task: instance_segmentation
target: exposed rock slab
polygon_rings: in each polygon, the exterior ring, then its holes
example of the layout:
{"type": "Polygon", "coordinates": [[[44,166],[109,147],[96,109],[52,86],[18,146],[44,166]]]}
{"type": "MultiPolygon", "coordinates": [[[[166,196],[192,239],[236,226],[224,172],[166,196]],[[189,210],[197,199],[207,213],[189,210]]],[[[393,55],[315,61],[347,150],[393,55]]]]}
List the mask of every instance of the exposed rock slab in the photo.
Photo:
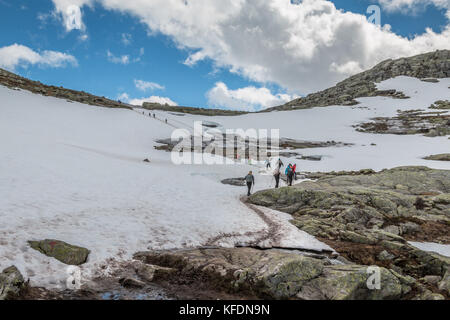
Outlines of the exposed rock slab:
{"type": "Polygon", "coordinates": [[[225,179],[220,182],[223,184],[235,186],[244,186],[246,185],[245,180],[245,178],[228,178],[230,179],[225,179]]]}
{"type": "Polygon", "coordinates": [[[430,241],[450,244],[450,171],[429,169],[425,167],[403,167],[374,173],[363,174],[351,173],[339,175],[327,174],[319,174],[316,181],[306,181],[289,188],[261,191],[248,198],[251,203],[268,207],[288,213],[292,215],[292,223],[302,230],[317,237],[350,260],[362,264],[376,264],[387,267],[418,277],[429,275],[443,276],[449,265],[448,258],[429,252],[422,251],[412,246],[406,241],[430,241]]]}
{"type": "Polygon", "coordinates": [[[423,158],[426,160],[443,161],[450,161],[450,153],[444,153],[446,154],[441,154],[433,155],[423,158]]]}
{"type": "Polygon", "coordinates": [[[398,115],[394,117],[379,117],[371,119],[372,121],[355,125],[356,131],[368,133],[405,135],[422,134],[429,137],[445,136],[450,134],[450,116],[445,112],[428,112],[420,110],[410,110],[408,111],[398,111],[398,115]]]}
{"type": "Polygon", "coordinates": [[[34,249],[50,257],[52,257],[66,264],[71,265],[79,265],[84,264],[87,260],[88,256],[90,252],[88,249],[76,246],[71,245],[62,241],[50,239],[39,241],[29,241],[30,246],[34,249]]]}
{"type": "Polygon", "coordinates": [[[0,300],[8,300],[17,298],[26,285],[23,277],[19,270],[15,266],[11,266],[3,270],[0,274],[0,300]]]}
{"type": "Polygon", "coordinates": [[[162,266],[177,269],[177,277],[186,277],[208,282],[213,286],[233,291],[247,291],[261,298],[282,299],[396,299],[400,298],[409,291],[401,276],[397,277],[394,272],[381,268],[381,290],[370,290],[367,284],[369,274],[366,266],[351,265],[334,265],[326,261],[309,257],[296,253],[273,249],[269,250],[260,250],[249,248],[214,248],[206,249],[174,250],[136,253],[135,258],[143,262],[162,266]]]}

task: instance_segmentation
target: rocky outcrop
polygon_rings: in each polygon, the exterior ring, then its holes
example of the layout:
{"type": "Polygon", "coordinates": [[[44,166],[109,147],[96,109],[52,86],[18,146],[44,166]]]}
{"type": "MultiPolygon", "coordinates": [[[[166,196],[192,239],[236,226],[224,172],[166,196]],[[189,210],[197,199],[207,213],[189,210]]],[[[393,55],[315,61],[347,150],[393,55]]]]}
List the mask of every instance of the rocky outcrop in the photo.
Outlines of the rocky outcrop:
{"type": "Polygon", "coordinates": [[[0,69],[0,85],[2,85],[12,89],[23,89],[38,94],[59,98],[91,105],[104,107],[132,109],[133,106],[103,97],[96,96],[85,92],[68,89],[61,87],[45,85],[38,81],[33,81],[2,69],[0,69]]]}
{"type": "Polygon", "coordinates": [[[142,107],[147,110],[159,110],[168,112],[172,112],[197,115],[208,116],[234,116],[246,114],[249,112],[217,109],[196,108],[194,107],[176,106],[172,106],[165,104],[165,105],[154,103],[144,102],[142,107]]]}
{"type": "Polygon", "coordinates": [[[36,241],[28,241],[29,245],[34,249],[50,257],[52,257],[66,264],[71,265],[79,265],[84,264],[87,260],[90,250],[80,247],[71,245],[62,241],[57,240],[47,239],[48,240],[36,241]]]}
{"type": "Polygon", "coordinates": [[[220,182],[223,184],[235,186],[240,186],[238,187],[244,186],[246,185],[245,178],[228,178],[230,179],[225,179],[220,182]]]}
{"type": "Polygon", "coordinates": [[[336,105],[354,105],[359,103],[355,99],[361,97],[384,96],[389,96],[393,98],[403,99],[407,98],[404,94],[395,90],[387,90],[381,91],[376,88],[376,83],[399,76],[407,76],[421,79],[434,78],[445,78],[450,77],[450,50],[440,50],[407,58],[403,58],[395,60],[390,59],[382,62],[369,70],[353,76],[339,83],[335,86],[326,90],[308,95],[307,97],[296,99],[284,105],[264,110],[263,112],[279,110],[279,111],[317,107],[322,107],[336,105]]]}
{"type": "Polygon", "coordinates": [[[446,110],[450,110],[450,101],[446,100],[445,101],[441,100],[438,100],[440,101],[436,101],[432,106],[431,104],[430,109],[446,110]]]}
{"type": "Polygon", "coordinates": [[[186,278],[208,283],[213,287],[231,291],[247,292],[260,298],[279,299],[333,299],[337,300],[354,299],[398,299],[404,297],[414,285],[415,281],[396,274],[395,272],[384,268],[379,269],[381,282],[379,290],[373,290],[368,284],[370,273],[366,267],[352,264],[342,265],[333,264],[332,261],[306,256],[299,253],[273,249],[267,250],[260,250],[249,248],[218,248],[214,249],[195,249],[137,253],[134,258],[143,262],[176,269],[177,275],[171,275],[171,279],[186,278]]]}
{"type": "Polygon", "coordinates": [[[420,110],[409,110],[407,111],[398,111],[398,115],[395,117],[379,117],[371,119],[372,121],[355,125],[356,131],[370,133],[403,135],[422,134],[429,137],[445,136],[450,134],[450,116],[445,112],[427,112],[420,110]]]}
{"type": "Polygon", "coordinates": [[[450,294],[450,270],[447,270],[447,271],[443,278],[441,282],[439,282],[439,289],[446,292],[449,296],[450,294]]]}
{"type": "Polygon", "coordinates": [[[444,153],[446,154],[441,154],[433,155],[423,158],[426,160],[443,161],[450,161],[450,153],[444,153]]]}
{"type": "Polygon", "coordinates": [[[316,176],[317,181],[308,181],[298,184],[293,187],[257,192],[248,199],[251,203],[286,212],[292,215],[292,223],[302,230],[314,235],[351,261],[365,265],[377,264],[419,278],[429,275],[443,276],[450,265],[449,258],[420,250],[410,245],[407,241],[424,241],[450,243],[450,170],[435,170],[424,167],[402,167],[374,173],[362,174],[352,173],[340,175],[325,174],[316,176]]]}
{"type": "Polygon", "coordinates": [[[26,286],[25,280],[19,270],[15,266],[11,266],[3,270],[0,274],[0,300],[9,300],[18,298],[21,292],[26,286]]]}

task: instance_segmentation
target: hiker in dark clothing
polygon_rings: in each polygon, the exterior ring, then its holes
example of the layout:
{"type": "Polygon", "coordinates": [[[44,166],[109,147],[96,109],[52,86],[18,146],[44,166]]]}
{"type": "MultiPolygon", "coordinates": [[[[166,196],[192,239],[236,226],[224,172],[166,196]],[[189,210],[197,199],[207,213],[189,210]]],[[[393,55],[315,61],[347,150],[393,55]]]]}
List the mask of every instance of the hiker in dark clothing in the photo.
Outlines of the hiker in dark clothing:
{"type": "Polygon", "coordinates": [[[279,158],[276,165],[279,169],[282,169],[280,168],[284,166],[284,165],[280,158],[279,158]]]}
{"type": "Polygon", "coordinates": [[[268,160],[267,158],[265,162],[266,168],[266,169],[270,169],[271,167],[270,157],[268,160]]]}
{"type": "Polygon", "coordinates": [[[277,165],[277,166],[274,171],[275,184],[275,188],[279,188],[279,184],[280,178],[281,173],[280,166],[277,165]]]}
{"type": "Polygon", "coordinates": [[[248,188],[248,194],[246,195],[250,196],[251,195],[251,191],[252,187],[255,183],[255,181],[254,177],[252,173],[252,171],[251,170],[245,178],[246,183],[248,188]]]}
{"type": "Polygon", "coordinates": [[[279,184],[281,173],[281,167],[285,165],[283,163],[280,158],[279,160],[278,158],[278,162],[277,160],[276,165],[274,171],[275,184],[275,188],[279,188],[279,184]]]}

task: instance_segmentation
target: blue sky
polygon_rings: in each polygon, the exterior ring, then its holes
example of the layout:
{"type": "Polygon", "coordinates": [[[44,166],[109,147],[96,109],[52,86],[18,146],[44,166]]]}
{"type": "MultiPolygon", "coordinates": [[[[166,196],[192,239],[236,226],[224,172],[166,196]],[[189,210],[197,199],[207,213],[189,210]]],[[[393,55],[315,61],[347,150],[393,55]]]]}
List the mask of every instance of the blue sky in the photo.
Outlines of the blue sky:
{"type": "Polygon", "coordinates": [[[155,12],[155,7],[141,8],[131,0],[121,8],[108,7],[108,0],[74,0],[73,5],[80,8],[82,24],[69,30],[64,25],[64,11],[71,0],[0,0],[0,65],[26,77],[46,83],[90,92],[100,96],[140,103],[144,100],[176,103],[180,105],[255,110],[283,103],[291,99],[328,86],[349,75],[367,68],[385,58],[448,47],[446,30],[448,26],[447,7],[436,7],[431,0],[429,6],[423,7],[393,9],[383,5],[383,1],[355,0],[336,0],[332,3],[344,12],[329,12],[327,1],[318,9],[317,4],[294,4],[277,0],[275,14],[266,8],[266,3],[248,8],[236,8],[223,23],[222,9],[211,5],[207,12],[210,18],[199,13],[198,23],[196,15],[199,9],[184,9],[176,0],[166,1],[168,7],[173,2],[173,11],[186,10],[186,15],[193,15],[194,19],[171,17],[167,11],[155,12]],[[372,30],[356,18],[346,18],[344,11],[364,15],[370,4],[381,4],[381,23],[391,25],[390,31],[372,30]],[[340,21],[329,26],[329,34],[320,34],[313,20],[298,23],[306,10],[327,12],[329,21],[335,18],[340,21]],[[343,30],[355,30],[355,35],[364,39],[378,39],[374,49],[370,41],[361,40],[357,43],[343,30]],[[254,27],[264,34],[261,38],[253,38],[246,33],[254,27]],[[46,50],[66,55],[50,60],[44,57],[46,50]],[[419,39],[427,28],[431,28],[434,33],[428,41],[419,39]],[[296,14],[288,24],[282,18],[287,9],[296,14]],[[201,52],[201,57],[190,64],[185,62],[195,52],[201,52]],[[293,48],[279,49],[294,38],[293,48]],[[136,85],[140,79],[140,83],[148,82],[145,89],[136,85]],[[264,22],[257,20],[261,15],[268,15],[264,22]],[[31,52],[36,53],[40,58],[30,59],[31,52]],[[396,41],[390,41],[389,34],[395,34],[396,41]],[[337,38],[336,44],[328,45],[332,38],[337,38]],[[382,50],[384,40],[390,45],[382,50]],[[17,55],[17,59],[11,62],[11,55],[17,55]],[[20,47],[8,48],[17,43],[20,47]]]}

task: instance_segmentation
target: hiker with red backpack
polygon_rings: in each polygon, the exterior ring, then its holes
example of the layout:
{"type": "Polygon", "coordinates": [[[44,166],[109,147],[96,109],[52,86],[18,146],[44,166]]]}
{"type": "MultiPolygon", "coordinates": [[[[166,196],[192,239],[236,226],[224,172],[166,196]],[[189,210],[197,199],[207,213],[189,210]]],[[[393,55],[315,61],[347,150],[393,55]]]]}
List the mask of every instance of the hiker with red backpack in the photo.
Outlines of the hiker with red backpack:
{"type": "Polygon", "coordinates": [[[294,181],[297,180],[297,176],[296,167],[297,165],[295,164],[292,166],[293,176],[294,181]]]}
{"type": "Polygon", "coordinates": [[[289,164],[286,169],[285,172],[285,173],[287,177],[287,182],[288,186],[292,186],[293,179],[294,175],[292,164],[289,164]]]}

